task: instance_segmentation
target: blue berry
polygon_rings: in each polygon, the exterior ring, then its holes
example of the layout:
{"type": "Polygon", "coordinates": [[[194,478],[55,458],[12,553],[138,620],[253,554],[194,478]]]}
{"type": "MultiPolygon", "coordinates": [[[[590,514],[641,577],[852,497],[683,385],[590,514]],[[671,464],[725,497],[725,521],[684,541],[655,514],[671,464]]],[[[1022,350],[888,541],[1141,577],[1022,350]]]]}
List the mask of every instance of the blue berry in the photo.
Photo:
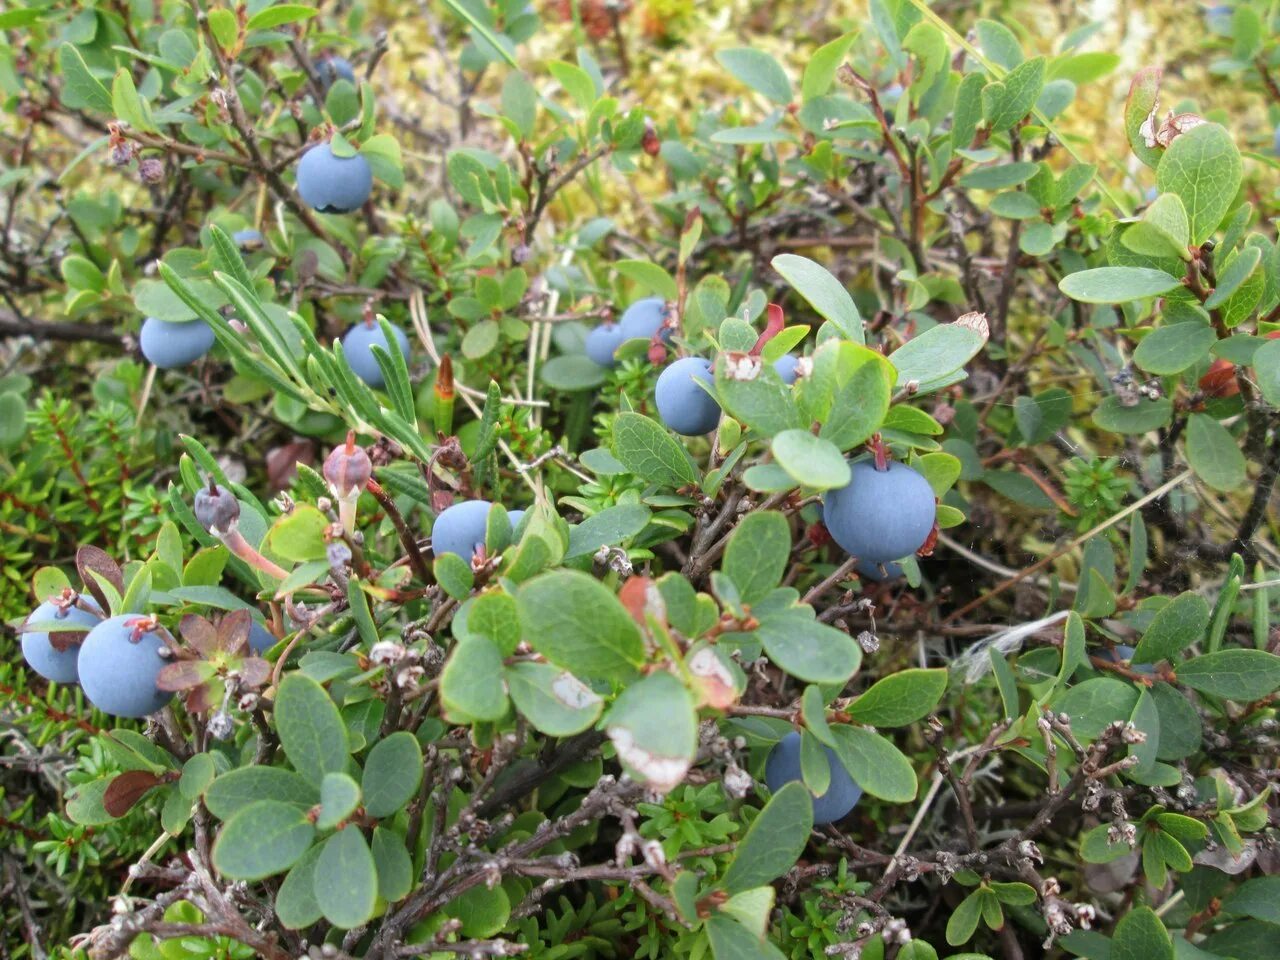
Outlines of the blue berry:
{"type": "Polygon", "coordinates": [[[156,683],[159,673],[170,661],[159,652],[167,647],[162,631],[146,629],[146,619],[136,614],[123,614],[103,621],[90,631],[81,648],[79,661],[80,683],[89,701],[102,712],[115,717],[141,718],[157,712],[168,703],[172,695],[157,688],[156,683]]]}
{"type": "Polygon", "coordinates": [[[903,576],[903,569],[900,563],[894,562],[876,562],[859,559],[854,568],[862,579],[878,582],[886,580],[896,579],[903,576]]]}
{"type": "Polygon", "coordinates": [[[261,623],[254,619],[251,624],[248,639],[249,648],[252,654],[259,655],[277,643],[278,639],[261,623]]]}
{"type": "Polygon", "coordinates": [[[489,501],[477,499],[455,503],[440,513],[435,520],[431,532],[432,550],[437,557],[450,552],[469,562],[477,549],[485,543],[487,518],[492,505],[489,501]]]}
{"type": "Polygon", "coordinates": [[[234,232],[232,235],[233,240],[241,250],[248,251],[255,251],[261,249],[265,243],[263,235],[257,229],[245,229],[234,232]]]}
{"type": "Polygon", "coordinates": [[[596,364],[603,367],[614,367],[617,362],[613,354],[625,339],[621,325],[616,323],[606,322],[594,328],[587,336],[585,342],[585,351],[588,357],[596,364]]]}
{"type": "Polygon", "coordinates": [[[372,189],[372,171],[367,161],[359,154],[349,157],[336,157],[329,142],[318,144],[307,151],[298,163],[296,177],[298,191],[304,201],[319,212],[328,214],[347,213],[360,208],[369,197],[372,189]]]}
{"type": "MultiPolygon", "coordinates": [[[[385,384],[383,373],[372,352],[373,345],[380,346],[390,354],[391,350],[380,324],[371,324],[362,322],[355,325],[342,339],[345,356],[353,373],[371,387],[382,388],[385,384]]],[[[393,327],[396,340],[402,353],[407,359],[409,354],[409,343],[407,335],[398,327],[393,327]]]]}
{"type": "MultiPolygon", "coordinates": [[[[852,779],[833,750],[823,746],[830,769],[830,780],[827,792],[813,799],[813,820],[815,825],[826,825],[843,819],[857,803],[863,791],[852,779]]],[[[772,748],[765,765],[765,781],[771,792],[776,792],[789,782],[802,780],[801,761],[801,734],[792,731],[772,748]]]]}
{"type": "Polygon", "coordinates": [[[794,384],[797,378],[797,366],[800,358],[792,354],[786,354],[773,363],[774,369],[784,382],[788,384],[794,384]]]}
{"type": "MultiPolygon", "coordinates": [[[[666,315],[666,301],[658,296],[639,300],[628,306],[621,316],[619,324],[623,340],[640,339],[650,340],[661,327],[666,315]]],[[[664,339],[669,339],[669,333],[664,333],[664,339]]]]}
{"type": "Polygon", "coordinates": [[[710,361],[703,358],[687,357],[678,360],[668,366],[659,377],[656,386],[656,403],[659,414],[665,425],[676,433],[686,436],[698,436],[709,432],[715,428],[720,418],[720,408],[715,399],[696,384],[695,379],[710,384],[714,380],[710,361]]]}
{"type": "Polygon", "coordinates": [[[883,471],[877,470],[873,462],[864,460],[851,464],[852,478],[848,486],[827,492],[824,501],[824,521],[833,539],[847,552],[863,561],[886,562],[914,554],[926,541],[932,531],[936,516],[935,496],[927,480],[914,469],[894,461],[883,471]]]}
{"type": "Polygon", "coordinates": [[[187,322],[171,322],[148,316],[142,325],[140,339],[141,352],[146,359],[160,369],[171,369],[192,364],[210,351],[216,339],[211,327],[200,317],[187,322]]]}
{"type": "Polygon", "coordinates": [[[1154,667],[1150,664],[1129,664],[1136,650],[1132,645],[1119,644],[1112,648],[1104,648],[1099,655],[1102,659],[1118,664],[1128,665],[1133,672],[1148,675],[1154,675],[1154,667]]]}
{"type": "Polygon", "coordinates": [[[1273,153],[1280,156],[1280,125],[1278,125],[1273,135],[1273,153]]]}
{"type": "Polygon", "coordinates": [[[354,69],[351,63],[343,57],[333,55],[329,55],[316,62],[316,72],[322,87],[326,92],[337,80],[342,79],[354,85],[356,82],[354,69]]]}
{"type": "MultiPolygon", "coordinates": [[[[25,632],[21,633],[21,645],[24,658],[31,669],[47,680],[63,684],[75,683],[78,678],[77,664],[82,643],[86,636],[84,632],[68,634],[66,640],[71,641],[65,650],[58,650],[52,643],[48,632],[25,632]]],[[[89,629],[101,622],[101,616],[75,606],[64,609],[49,600],[38,606],[27,619],[27,623],[34,624],[60,622],[89,629]]],[[[83,597],[81,602],[98,610],[98,605],[88,597],[83,597]]]]}
{"type": "MultiPolygon", "coordinates": [[[[436,518],[431,531],[432,550],[435,556],[452,553],[469,562],[478,548],[485,543],[488,514],[492,507],[491,501],[478,499],[455,503],[440,513],[436,518]]],[[[513,533],[525,514],[526,510],[515,510],[508,513],[508,519],[513,533]]]]}

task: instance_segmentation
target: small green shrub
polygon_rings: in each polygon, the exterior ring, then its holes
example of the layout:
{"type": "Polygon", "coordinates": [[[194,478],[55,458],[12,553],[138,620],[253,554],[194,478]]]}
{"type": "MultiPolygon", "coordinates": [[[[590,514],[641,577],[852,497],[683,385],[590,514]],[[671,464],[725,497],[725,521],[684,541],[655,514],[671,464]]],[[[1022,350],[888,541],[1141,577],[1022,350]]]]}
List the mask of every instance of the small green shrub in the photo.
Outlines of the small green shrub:
{"type": "Polygon", "coordinates": [[[548,4],[443,0],[420,11],[262,2],[234,5],[164,2],[19,6],[1,13],[0,82],[18,161],[5,175],[0,457],[3,653],[0,669],[0,883],[7,955],[161,958],[446,957],[936,958],[1276,956],[1276,904],[1277,480],[1280,470],[1280,251],[1276,238],[1277,11],[1259,0],[1205,13],[1204,61],[1246,98],[1268,97],[1266,130],[1194,98],[1209,94],[1143,66],[1112,123],[1125,160],[1071,133],[1073,112],[1099,97],[1121,58],[1088,45],[1097,23],[1054,37],[912,0],[870,0],[866,17],[840,9],[782,63],[768,30],[743,22],[744,45],[714,42],[718,90],[690,91],[684,111],[641,96],[669,45],[687,44],[716,11],[664,2],[548,4]],[[48,683],[19,662],[22,630],[78,655],[79,686],[48,683]]]}

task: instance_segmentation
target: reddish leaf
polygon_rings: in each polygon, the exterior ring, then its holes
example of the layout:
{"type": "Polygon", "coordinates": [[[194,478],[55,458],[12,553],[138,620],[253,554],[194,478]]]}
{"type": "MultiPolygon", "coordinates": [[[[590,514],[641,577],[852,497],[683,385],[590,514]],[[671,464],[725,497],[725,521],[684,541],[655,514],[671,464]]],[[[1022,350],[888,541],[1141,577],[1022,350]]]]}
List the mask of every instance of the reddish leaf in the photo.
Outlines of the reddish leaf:
{"type": "Polygon", "coordinates": [[[57,652],[64,652],[82,643],[88,632],[76,631],[55,631],[48,634],[50,644],[57,652]]]}
{"type": "Polygon", "coordinates": [[[648,630],[647,614],[651,615],[660,623],[667,624],[665,605],[654,581],[648,578],[636,576],[628,579],[623,585],[619,593],[619,599],[632,617],[643,629],[648,630]]]}
{"type": "Polygon", "coordinates": [[[106,789],[103,796],[103,807],[113,817],[122,817],[148,792],[162,782],[156,774],[143,770],[127,771],[113,779],[106,789]]]}
{"type": "Polygon", "coordinates": [[[165,665],[157,675],[156,685],[161,691],[176,692],[189,689],[202,684],[214,674],[214,666],[198,660],[185,660],[165,665]]]}
{"type": "Polygon", "coordinates": [[[214,703],[209,684],[201,684],[187,691],[184,697],[187,711],[192,714],[205,714],[214,703]]]}
{"type": "Polygon", "coordinates": [[[123,577],[120,567],[106,552],[92,545],[84,545],[77,550],[76,559],[77,570],[87,589],[98,602],[101,609],[106,612],[110,606],[107,596],[94,574],[111,584],[120,595],[124,593],[123,577]]]}
{"type": "Polygon", "coordinates": [[[250,612],[246,608],[227,613],[219,622],[217,634],[218,648],[223,651],[235,654],[246,652],[248,648],[248,640],[252,619],[250,612]]]}
{"type": "Polygon", "coordinates": [[[254,687],[261,686],[270,676],[272,667],[270,663],[264,659],[256,657],[249,657],[242,661],[240,667],[241,682],[246,686],[254,687]]]}
{"type": "Polygon", "coordinates": [[[770,303],[767,308],[767,321],[766,326],[749,352],[753,356],[759,356],[767,342],[784,330],[785,320],[783,309],[779,305],[770,303]]]}
{"type": "Polygon", "coordinates": [[[179,632],[186,643],[202,656],[207,657],[218,649],[218,633],[213,624],[203,617],[195,614],[185,615],[179,625],[179,632]]]}

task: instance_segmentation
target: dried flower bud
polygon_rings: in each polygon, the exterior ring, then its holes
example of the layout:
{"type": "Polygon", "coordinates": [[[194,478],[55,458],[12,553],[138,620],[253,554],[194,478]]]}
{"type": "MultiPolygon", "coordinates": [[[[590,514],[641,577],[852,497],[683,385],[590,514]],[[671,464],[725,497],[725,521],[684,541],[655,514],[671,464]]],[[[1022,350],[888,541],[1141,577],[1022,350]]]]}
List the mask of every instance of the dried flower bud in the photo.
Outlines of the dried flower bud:
{"type": "Polygon", "coordinates": [[[164,180],[165,170],[163,162],[157,158],[149,157],[139,161],[139,174],[144,183],[157,184],[164,180]]]}
{"type": "Polygon", "coordinates": [[[123,167],[132,162],[136,150],[132,143],[122,141],[113,144],[110,151],[109,156],[111,164],[118,167],[123,167]]]}
{"type": "Polygon", "coordinates": [[[239,503],[233,494],[210,478],[208,486],[197,491],[194,500],[194,512],[198,521],[205,530],[217,536],[221,536],[235,529],[240,513],[239,503]]]}
{"type": "Polygon", "coordinates": [[[369,656],[372,661],[377,664],[390,664],[402,660],[407,654],[406,648],[400,644],[393,641],[380,641],[371,648],[369,656]]]}
{"type": "Polygon", "coordinates": [[[724,774],[722,784],[727,795],[734,798],[740,799],[746,796],[753,788],[754,784],[751,775],[736,765],[729,765],[724,774]]]}
{"type": "Polygon", "coordinates": [[[209,735],[218,740],[224,740],[230,737],[234,730],[234,724],[232,718],[227,712],[219,710],[210,717],[207,728],[209,735]]]}

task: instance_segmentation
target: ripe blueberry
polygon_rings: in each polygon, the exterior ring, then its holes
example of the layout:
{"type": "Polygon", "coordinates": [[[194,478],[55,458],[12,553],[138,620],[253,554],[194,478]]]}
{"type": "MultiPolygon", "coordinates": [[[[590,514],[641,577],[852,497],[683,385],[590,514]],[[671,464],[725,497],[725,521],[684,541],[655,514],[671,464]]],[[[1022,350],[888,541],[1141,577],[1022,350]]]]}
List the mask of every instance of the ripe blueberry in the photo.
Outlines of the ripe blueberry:
{"type": "Polygon", "coordinates": [[[342,79],[354,85],[356,84],[354,68],[351,63],[343,57],[328,54],[316,63],[316,72],[322,87],[326,92],[337,80],[342,79]]]}
{"type": "Polygon", "coordinates": [[[585,342],[585,351],[588,357],[596,364],[603,367],[612,367],[616,365],[614,354],[618,347],[624,342],[625,338],[621,324],[610,322],[605,322],[594,328],[588,335],[585,342]]]}
{"type": "Polygon", "coordinates": [[[715,428],[719,420],[721,411],[715,399],[694,382],[700,380],[709,384],[713,382],[712,364],[707,359],[696,357],[687,357],[677,360],[668,366],[659,377],[656,386],[656,405],[662,421],[673,431],[684,436],[698,436],[709,432],[715,428]]]}
{"type": "MultiPolygon", "coordinates": [[[[666,315],[666,301],[659,297],[651,297],[636,301],[626,308],[621,317],[619,324],[623,340],[640,339],[650,340],[661,327],[666,315]]],[[[669,339],[669,334],[664,334],[664,339],[669,339]]]]}
{"type": "MultiPolygon", "coordinates": [[[[436,518],[431,531],[432,548],[434,555],[438,557],[446,553],[452,553],[469,562],[478,548],[485,544],[487,519],[492,503],[486,500],[477,499],[455,503],[440,513],[436,518]]],[[[524,514],[524,509],[508,512],[508,518],[513,532],[524,514]]]]}
{"type": "Polygon", "coordinates": [[[171,662],[159,652],[166,647],[163,631],[149,628],[148,619],[135,614],[123,614],[104,620],[90,631],[81,648],[79,662],[80,682],[87,698],[96,708],[111,716],[141,718],[157,712],[169,702],[171,694],[157,688],[156,681],[161,669],[171,662]]]}
{"type": "Polygon", "coordinates": [[[1280,125],[1277,125],[1276,129],[1273,135],[1273,153],[1280,156],[1280,125]]]}
{"type": "Polygon", "coordinates": [[[492,504],[485,500],[471,500],[456,503],[441,512],[435,519],[431,532],[432,550],[437,557],[451,552],[469,562],[477,548],[485,543],[487,517],[492,504]]]}
{"type": "Polygon", "coordinates": [[[882,562],[898,559],[915,553],[928,539],[936,518],[935,496],[927,480],[912,468],[892,461],[886,470],[879,471],[871,460],[851,463],[852,477],[849,485],[827,492],[824,502],[824,521],[833,539],[849,554],[865,561],[882,562]]]}
{"type": "Polygon", "coordinates": [[[361,207],[368,198],[372,189],[372,172],[367,160],[358,154],[350,157],[339,157],[334,154],[330,142],[318,144],[307,151],[298,163],[296,174],[298,192],[306,203],[321,213],[348,213],[361,207]]]}
{"type": "Polygon", "coordinates": [[[237,231],[232,234],[232,239],[241,250],[252,252],[261,249],[264,245],[264,239],[262,234],[257,230],[252,228],[237,231]]]}
{"type": "Polygon", "coordinates": [[[876,562],[859,559],[854,568],[862,579],[877,582],[900,578],[903,574],[903,569],[900,563],[894,562],[876,562]]]}
{"type": "MultiPolygon", "coordinates": [[[[346,358],[353,373],[367,384],[376,388],[385,387],[385,381],[380,367],[372,352],[373,345],[380,346],[390,354],[391,349],[379,323],[359,322],[343,337],[342,342],[346,358]]],[[[401,352],[407,360],[409,353],[409,343],[407,335],[398,327],[392,327],[401,352]]]]}
{"type": "Polygon", "coordinates": [[[215,335],[207,323],[199,318],[186,322],[171,322],[148,316],[142,326],[140,336],[141,351],[146,359],[160,369],[169,369],[189,365],[204,356],[212,347],[215,341],[215,335]]]}
{"type": "MultiPolygon", "coordinates": [[[[31,669],[47,680],[63,684],[75,683],[78,678],[77,662],[85,633],[68,634],[66,638],[69,642],[65,650],[59,650],[51,643],[49,632],[25,632],[21,633],[21,645],[24,658],[31,669]]],[[[60,622],[72,627],[92,628],[102,620],[101,616],[75,606],[65,607],[50,600],[38,606],[27,619],[26,623],[35,624],[60,622]]],[[[86,595],[81,602],[97,610],[99,606],[86,595]]]]}
{"type": "Polygon", "coordinates": [[[1103,660],[1122,665],[1128,665],[1133,672],[1148,675],[1154,675],[1154,667],[1150,664],[1129,664],[1135,651],[1133,645],[1119,644],[1112,648],[1104,648],[1099,655],[1103,660]]]}
{"type": "Polygon", "coordinates": [[[788,384],[794,384],[797,378],[797,366],[800,358],[792,354],[786,354],[773,363],[774,369],[783,381],[788,384]]]}
{"type": "Polygon", "coordinates": [[[251,624],[248,639],[248,644],[252,654],[259,655],[277,643],[278,639],[261,623],[254,619],[251,624]]]}
{"type": "MultiPolygon", "coordinates": [[[[813,821],[815,825],[829,824],[843,819],[857,803],[863,791],[852,779],[833,750],[823,746],[830,769],[830,781],[826,793],[813,798],[813,821]]],[[[765,765],[765,781],[771,792],[776,792],[789,782],[802,780],[801,763],[801,734],[792,731],[772,748],[765,765]]]]}

